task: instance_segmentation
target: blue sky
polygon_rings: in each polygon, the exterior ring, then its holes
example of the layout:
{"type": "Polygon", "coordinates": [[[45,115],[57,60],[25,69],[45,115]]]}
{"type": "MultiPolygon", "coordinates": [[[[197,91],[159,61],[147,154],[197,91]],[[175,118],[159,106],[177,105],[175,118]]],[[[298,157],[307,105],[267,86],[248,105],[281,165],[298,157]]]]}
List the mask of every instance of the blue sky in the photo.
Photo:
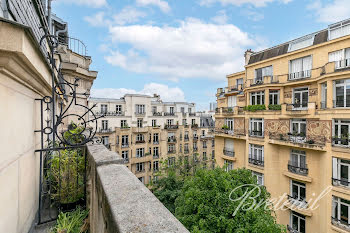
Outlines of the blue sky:
{"type": "Polygon", "coordinates": [[[225,75],[243,70],[243,55],[245,50],[250,48],[256,51],[273,46],[315,31],[325,28],[330,24],[350,17],[350,0],[163,0],[54,0],[53,5],[53,12],[69,23],[69,36],[81,39],[88,46],[88,55],[92,56],[93,61],[91,69],[100,72],[91,92],[94,97],[103,97],[118,98],[127,93],[160,94],[165,101],[187,101],[197,103],[197,109],[203,110],[209,108],[209,102],[215,102],[215,95],[216,89],[227,85],[225,75]]]}

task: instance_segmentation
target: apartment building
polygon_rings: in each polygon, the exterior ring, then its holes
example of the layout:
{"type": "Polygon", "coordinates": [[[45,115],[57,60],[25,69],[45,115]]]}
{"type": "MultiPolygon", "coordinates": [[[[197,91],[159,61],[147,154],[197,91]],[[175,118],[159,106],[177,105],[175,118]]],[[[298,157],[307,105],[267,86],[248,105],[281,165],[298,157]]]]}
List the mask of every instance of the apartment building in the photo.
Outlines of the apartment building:
{"type": "Polygon", "coordinates": [[[217,90],[217,100],[215,138],[215,156],[217,164],[228,169],[245,168],[251,170],[257,178],[258,184],[265,186],[274,199],[286,194],[282,202],[284,210],[276,210],[278,223],[286,225],[290,232],[312,233],[335,232],[350,232],[350,142],[349,138],[350,126],[350,19],[331,25],[325,29],[259,52],[246,51],[244,71],[227,75],[228,86],[217,90]],[[325,194],[314,204],[318,196],[325,194]]]}
{"type": "Polygon", "coordinates": [[[213,134],[214,122],[211,116],[196,112],[195,104],[182,102],[163,102],[157,94],[153,96],[134,94],[127,94],[119,99],[89,98],[89,106],[97,104],[96,116],[104,115],[105,117],[99,120],[97,134],[108,148],[119,153],[123,157],[125,162],[128,167],[143,183],[147,184],[153,179],[157,179],[155,173],[161,168],[161,161],[167,160],[170,166],[180,155],[195,159],[201,161],[203,167],[207,167],[212,166],[214,149],[214,138],[213,134]]]}

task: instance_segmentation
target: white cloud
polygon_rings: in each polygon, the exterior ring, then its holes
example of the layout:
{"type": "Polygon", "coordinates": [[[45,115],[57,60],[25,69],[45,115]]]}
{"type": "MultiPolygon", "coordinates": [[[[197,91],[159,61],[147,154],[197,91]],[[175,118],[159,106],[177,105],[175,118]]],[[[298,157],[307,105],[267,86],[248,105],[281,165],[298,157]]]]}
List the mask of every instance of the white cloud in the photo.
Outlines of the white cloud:
{"type": "MultiPolygon", "coordinates": [[[[107,1],[105,0],[73,0],[75,1],[69,0],[59,0],[61,1],[57,1],[57,3],[64,3],[75,4],[83,6],[91,7],[96,8],[103,7],[107,5],[107,1]]],[[[55,4],[55,1],[54,2],[55,4]]]]}
{"type": "Polygon", "coordinates": [[[91,26],[98,27],[108,26],[110,23],[110,21],[106,19],[105,18],[105,13],[101,11],[102,12],[97,12],[95,15],[89,16],[84,17],[84,20],[88,22],[91,26]]]}
{"type": "Polygon", "coordinates": [[[211,21],[215,22],[213,23],[222,24],[226,24],[228,20],[228,16],[226,14],[225,10],[220,10],[222,11],[217,12],[217,15],[211,18],[211,21]]]}
{"type": "Polygon", "coordinates": [[[263,14],[253,10],[247,10],[243,11],[243,13],[246,17],[247,16],[248,19],[254,21],[259,21],[264,19],[264,15],[263,14]]]}
{"type": "Polygon", "coordinates": [[[132,7],[125,7],[118,13],[113,16],[114,22],[119,25],[123,25],[129,23],[134,23],[138,21],[141,18],[145,17],[146,15],[145,13],[136,9],[132,7]]]}
{"type": "Polygon", "coordinates": [[[327,23],[332,23],[340,21],[349,18],[350,14],[350,6],[349,8],[350,3],[349,0],[334,0],[330,3],[324,4],[320,1],[314,1],[314,2],[308,6],[308,9],[314,13],[316,17],[318,22],[327,23]]]}
{"type": "Polygon", "coordinates": [[[91,96],[93,97],[108,98],[119,98],[125,95],[126,94],[144,94],[153,96],[153,94],[157,94],[160,95],[161,99],[164,101],[186,101],[184,92],[179,88],[177,87],[172,88],[166,85],[155,83],[150,83],[144,85],[143,89],[139,91],[132,89],[120,88],[116,89],[112,88],[94,89],[91,90],[91,96]]]}
{"type": "Polygon", "coordinates": [[[144,6],[153,5],[159,7],[161,11],[166,13],[170,11],[171,9],[169,5],[166,1],[160,0],[136,0],[136,3],[140,6],[144,6]]]}
{"type": "Polygon", "coordinates": [[[196,19],[188,19],[179,23],[179,27],[143,25],[119,26],[110,27],[110,34],[113,43],[119,47],[123,47],[128,46],[127,50],[112,50],[105,58],[107,62],[111,64],[132,72],[157,74],[167,79],[182,78],[201,78],[205,77],[215,79],[224,79],[226,74],[243,69],[244,62],[243,55],[245,50],[248,48],[266,47],[257,38],[253,38],[232,24],[219,25],[210,23],[206,23],[196,19]]]}
{"type": "Polygon", "coordinates": [[[252,5],[256,7],[262,7],[266,6],[267,3],[276,2],[278,2],[286,4],[292,1],[293,0],[200,0],[200,5],[205,6],[209,6],[217,2],[221,3],[223,5],[232,5],[241,6],[245,4],[250,5],[252,5]]]}

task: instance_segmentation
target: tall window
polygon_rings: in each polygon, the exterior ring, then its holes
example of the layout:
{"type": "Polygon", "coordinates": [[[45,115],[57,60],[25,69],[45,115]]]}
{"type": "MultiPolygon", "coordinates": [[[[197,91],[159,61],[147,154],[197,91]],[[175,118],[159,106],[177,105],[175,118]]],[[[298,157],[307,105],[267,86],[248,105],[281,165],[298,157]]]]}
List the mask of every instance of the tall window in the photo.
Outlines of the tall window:
{"type": "Polygon", "coordinates": [[[137,148],[136,151],[136,158],[139,158],[144,157],[144,148],[137,148]]]}
{"type": "Polygon", "coordinates": [[[252,174],[255,178],[256,176],[257,182],[257,184],[260,185],[264,185],[264,176],[263,174],[258,172],[252,171],[252,174]]]}
{"type": "Polygon", "coordinates": [[[157,106],[152,106],[152,113],[157,113],[157,106]]]}
{"type": "Polygon", "coordinates": [[[333,169],[332,173],[333,185],[337,185],[344,186],[350,188],[350,160],[348,160],[337,158],[333,158],[332,161],[332,165],[333,169]]]}
{"type": "Polygon", "coordinates": [[[309,92],[307,87],[305,88],[297,88],[293,89],[293,109],[297,110],[300,109],[304,109],[308,107],[308,100],[309,92]]]}
{"type": "Polygon", "coordinates": [[[192,113],[192,108],[188,108],[188,112],[191,113],[192,113]]]}
{"type": "Polygon", "coordinates": [[[335,68],[338,69],[349,67],[350,67],[350,48],[345,48],[347,49],[344,49],[336,51],[329,53],[329,62],[335,62],[335,68]]]}
{"type": "Polygon", "coordinates": [[[121,128],[124,128],[128,126],[127,121],[128,120],[121,120],[121,128]]]}
{"type": "Polygon", "coordinates": [[[105,104],[101,104],[101,113],[107,113],[107,105],[105,104]]]}
{"type": "Polygon", "coordinates": [[[122,151],[122,157],[124,160],[128,160],[129,157],[128,154],[129,151],[122,151]]]}
{"type": "Polygon", "coordinates": [[[233,170],[233,162],[228,160],[224,160],[224,163],[225,169],[227,172],[233,170]]]}
{"type": "Polygon", "coordinates": [[[295,204],[304,205],[306,202],[306,188],[305,184],[298,181],[292,180],[291,181],[291,197],[294,201],[295,204]]]}
{"type": "Polygon", "coordinates": [[[279,103],[279,90],[269,90],[269,104],[272,105],[278,105],[279,103]]]}
{"type": "Polygon", "coordinates": [[[136,171],[139,172],[143,172],[144,170],[144,163],[136,163],[136,171]]]}
{"type": "Polygon", "coordinates": [[[168,166],[170,167],[175,165],[175,157],[169,157],[168,160],[168,166]]]}
{"type": "Polygon", "coordinates": [[[342,22],[334,24],[333,24],[329,26],[329,40],[331,40],[345,36],[350,34],[350,22],[347,20],[342,22]]]}
{"type": "Polygon", "coordinates": [[[349,146],[350,144],[349,136],[350,134],[350,120],[346,120],[334,119],[334,127],[333,140],[333,144],[336,145],[349,146]]]}
{"type": "Polygon", "coordinates": [[[290,161],[293,166],[295,167],[306,168],[306,156],[304,151],[294,150],[292,150],[290,158],[291,161],[290,161]]]}
{"type": "Polygon", "coordinates": [[[237,106],[237,96],[236,95],[234,96],[228,96],[228,107],[232,107],[230,108],[237,106]]]}
{"type": "Polygon", "coordinates": [[[157,126],[157,122],[156,119],[152,119],[152,127],[156,127],[157,126]]]}
{"type": "Polygon", "coordinates": [[[260,145],[250,144],[249,145],[249,157],[248,162],[252,164],[260,166],[264,166],[264,147],[260,145]]]}
{"type": "Polygon", "coordinates": [[[325,82],[326,83],[322,83],[321,86],[321,108],[323,109],[327,108],[327,83],[325,82]]]}
{"type": "Polygon", "coordinates": [[[310,56],[306,56],[308,57],[305,57],[293,60],[290,61],[289,70],[289,80],[293,80],[302,78],[306,78],[311,77],[312,61],[312,57],[310,56]]]}
{"type": "Polygon", "coordinates": [[[297,231],[299,233],[304,233],[306,232],[305,227],[305,216],[302,215],[293,211],[291,211],[290,223],[291,225],[292,230],[297,231]]]}
{"type": "Polygon", "coordinates": [[[121,114],[122,112],[122,105],[116,105],[116,112],[117,114],[121,114]]]}
{"type": "Polygon", "coordinates": [[[137,119],[137,127],[142,128],[143,126],[143,119],[137,119]]]}
{"type": "Polygon", "coordinates": [[[196,124],[196,120],[194,119],[192,119],[192,125],[195,125],[196,124]]]}
{"type": "Polygon", "coordinates": [[[167,125],[169,126],[174,124],[174,120],[172,119],[167,119],[167,125]]]}
{"type": "Polygon", "coordinates": [[[343,225],[347,227],[350,225],[350,201],[345,199],[340,198],[335,196],[333,196],[332,211],[332,221],[333,225],[334,223],[343,225]]]}
{"type": "Polygon", "coordinates": [[[159,171],[159,161],[153,161],[153,170],[155,171],[159,171]]]}
{"type": "Polygon", "coordinates": [[[153,156],[158,157],[159,155],[159,147],[153,147],[153,156]]]}
{"type": "Polygon", "coordinates": [[[264,133],[264,119],[260,118],[251,118],[250,121],[249,129],[250,131],[250,136],[252,136],[263,137],[264,133]]]}
{"type": "Polygon", "coordinates": [[[206,141],[202,141],[203,147],[203,149],[207,148],[207,144],[206,141]]]}
{"type": "Polygon", "coordinates": [[[185,108],[183,107],[181,107],[181,113],[185,113],[185,108]]]}
{"type": "Polygon", "coordinates": [[[102,136],[102,144],[105,145],[109,145],[109,136],[102,136]]]}
{"type": "Polygon", "coordinates": [[[335,102],[334,107],[350,107],[350,79],[345,79],[343,80],[339,80],[335,81],[335,90],[334,95],[335,102]]]}
{"type": "Polygon", "coordinates": [[[265,93],[264,91],[260,91],[258,92],[251,92],[250,95],[250,104],[253,105],[261,105],[265,104],[265,93]]]}
{"type": "Polygon", "coordinates": [[[141,105],[137,104],[136,107],[136,113],[139,114],[144,114],[145,112],[145,105],[141,105]]]}
{"type": "Polygon", "coordinates": [[[159,133],[154,133],[153,136],[153,143],[159,143],[159,133]]]}
{"type": "Polygon", "coordinates": [[[175,144],[168,144],[168,153],[174,153],[175,151],[175,144]]]}
{"type": "Polygon", "coordinates": [[[207,152],[203,152],[203,159],[204,161],[207,160],[207,152]]]}
{"type": "Polygon", "coordinates": [[[107,130],[108,128],[108,120],[102,120],[102,128],[103,130],[107,130]]]}
{"type": "Polygon", "coordinates": [[[174,107],[170,107],[169,110],[170,114],[174,114],[174,107]]]}
{"type": "Polygon", "coordinates": [[[243,78],[240,78],[236,80],[236,84],[238,89],[243,89],[243,78]]]}
{"type": "Polygon", "coordinates": [[[262,83],[264,81],[263,78],[263,77],[268,76],[272,76],[273,74],[273,70],[272,66],[270,66],[261,68],[255,70],[255,83],[262,83]]]}
{"type": "Polygon", "coordinates": [[[142,134],[137,134],[136,138],[136,142],[143,142],[144,140],[144,135],[142,134]]]}
{"type": "Polygon", "coordinates": [[[291,122],[291,126],[292,132],[290,132],[294,135],[305,137],[306,135],[306,119],[292,119],[291,122]]]}
{"type": "Polygon", "coordinates": [[[122,135],[122,146],[128,146],[129,142],[128,137],[128,135],[122,135]]]}
{"type": "Polygon", "coordinates": [[[189,152],[189,147],[188,143],[185,143],[184,146],[184,150],[185,154],[187,152],[189,152]]]}

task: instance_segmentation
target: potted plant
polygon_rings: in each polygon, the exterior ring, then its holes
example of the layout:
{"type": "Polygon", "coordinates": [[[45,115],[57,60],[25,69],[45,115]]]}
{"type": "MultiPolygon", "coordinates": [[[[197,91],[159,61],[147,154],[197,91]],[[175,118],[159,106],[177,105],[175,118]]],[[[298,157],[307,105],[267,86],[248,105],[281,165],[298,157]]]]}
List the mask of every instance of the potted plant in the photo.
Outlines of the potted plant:
{"type": "Polygon", "coordinates": [[[279,134],[279,139],[283,141],[284,141],[284,139],[283,134],[279,134]]]}
{"type": "Polygon", "coordinates": [[[314,144],[315,142],[315,141],[311,139],[306,142],[309,144],[314,144]]]}

